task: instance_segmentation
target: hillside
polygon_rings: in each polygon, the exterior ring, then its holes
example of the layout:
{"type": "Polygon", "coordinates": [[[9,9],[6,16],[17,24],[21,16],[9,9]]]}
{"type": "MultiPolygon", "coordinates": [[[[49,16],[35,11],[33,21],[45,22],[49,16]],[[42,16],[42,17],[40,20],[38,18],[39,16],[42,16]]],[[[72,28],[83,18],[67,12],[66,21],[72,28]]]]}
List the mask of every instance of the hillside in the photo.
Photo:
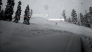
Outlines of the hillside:
{"type": "Polygon", "coordinates": [[[0,29],[1,49],[2,52],[31,52],[29,51],[34,52],[39,52],[37,51],[44,52],[54,52],[58,51],[59,52],[64,52],[62,51],[67,52],[67,51],[70,52],[79,52],[83,50],[80,48],[84,48],[85,50],[86,51],[91,52],[92,50],[91,48],[89,48],[92,44],[89,44],[89,42],[92,42],[90,39],[89,41],[87,37],[87,40],[84,36],[80,36],[83,38],[81,39],[79,35],[85,35],[89,37],[92,37],[91,32],[92,34],[92,30],[88,28],[80,26],[79,26],[65,22],[58,22],[56,26],[55,23],[57,22],[47,22],[43,20],[42,19],[42,18],[34,18],[29,21],[32,23],[29,25],[22,24],[21,20],[20,23],[9,22],[1,21],[0,22],[0,29]],[[34,20],[38,19],[38,21],[33,22],[35,23],[31,22],[31,21],[35,21],[33,20],[36,19],[34,20]],[[82,40],[82,44],[81,42],[82,40]]]}

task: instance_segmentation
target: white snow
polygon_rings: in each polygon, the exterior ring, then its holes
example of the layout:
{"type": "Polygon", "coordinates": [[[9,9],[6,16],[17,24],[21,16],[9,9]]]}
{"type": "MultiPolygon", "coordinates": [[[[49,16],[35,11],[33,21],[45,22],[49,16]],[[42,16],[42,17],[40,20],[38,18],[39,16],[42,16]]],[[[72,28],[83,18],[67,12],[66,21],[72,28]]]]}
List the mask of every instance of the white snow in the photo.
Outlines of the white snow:
{"type": "MultiPolygon", "coordinates": [[[[52,26],[48,28],[50,28],[60,30],[64,30],[75,33],[76,34],[81,34],[92,37],[92,29],[87,27],[81,26],[74,24],[66,22],[62,22],[64,21],[60,22],[52,21],[53,22],[46,20],[48,19],[40,18],[34,18],[30,19],[31,24],[32,23],[35,23],[41,25],[43,24],[47,26],[47,25],[52,26]],[[58,25],[55,24],[56,22],[57,24],[58,25]],[[58,28],[57,29],[57,27],[58,27],[58,28]]],[[[43,25],[43,27],[44,27],[44,26],[43,25]]]]}
{"type": "MultiPolygon", "coordinates": [[[[77,35],[84,35],[92,38],[92,29],[86,27],[80,26],[66,22],[62,21],[63,22],[49,21],[48,20],[48,19],[53,18],[63,18],[62,15],[62,11],[65,10],[66,12],[66,16],[67,18],[71,16],[71,13],[72,9],[75,9],[77,13],[77,14],[81,12],[81,13],[85,14],[85,9],[87,13],[89,9],[89,8],[92,4],[92,0],[68,0],[70,1],[66,0],[21,0],[22,2],[22,11],[21,18],[19,22],[19,23],[15,24],[17,23],[10,22],[0,21],[0,43],[1,41],[0,45],[1,47],[0,51],[2,50],[4,52],[30,52],[28,51],[33,52],[39,52],[37,51],[44,52],[60,52],[58,51],[63,52],[80,52],[81,50],[81,41],[79,36],[77,35]],[[30,23],[32,24],[28,25],[23,24],[24,11],[28,3],[30,7],[30,9],[34,10],[33,11],[33,15],[31,19],[30,18],[30,23]]],[[[17,9],[18,1],[20,0],[15,0],[14,12],[13,17],[15,16],[15,13],[17,9]]],[[[84,44],[83,42],[83,44],[87,46],[89,46],[89,41],[84,38],[83,39],[84,44]]],[[[3,2],[3,8],[1,9],[5,9],[7,3],[5,2],[8,0],[2,0],[3,2]]],[[[85,50],[89,52],[89,47],[86,47],[85,49],[85,46],[84,46],[85,50]]],[[[90,51],[92,50],[91,48],[90,51]]]]}
{"type": "MultiPolygon", "coordinates": [[[[48,19],[45,19],[45,18],[40,18],[40,17],[37,17],[35,18],[35,17],[30,18],[30,23],[35,23],[40,25],[43,25],[43,24],[48,27],[48,28],[57,29],[57,30],[65,30],[70,32],[72,32],[76,34],[81,34],[92,37],[92,29],[91,28],[85,27],[84,26],[79,26],[80,25],[72,24],[72,23],[64,22],[64,21],[61,21],[61,22],[60,21],[48,21],[48,19]],[[56,24],[57,23],[57,25],[56,24]],[[47,26],[47,25],[49,25],[47,26]],[[57,28],[57,27],[59,27],[57,28]],[[49,27],[48,26],[49,26],[49,27]]],[[[23,18],[21,18],[20,23],[23,23],[23,18]]],[[[44,26],[43,26],[44,27],[44,26]]]]}
{"type": "MultiPolygon", "coordinates": [[[[65,52],[70,51],[75,51],[75,50],[79,52],[81,51],[80,47],[81,49],[80,37],[72,33],[66,31],[62,31],[51,28],[53,26],[51,25],[43,24],[39,23],[39,24],[35,22],[36,23],[32,23],[32,21],[30,25],[27,25],[19,23],[18,24],[11,22],[0,21],[0,33],[1,31],[0,36],[1,48],[2,52],[8,52],[6,51],[13,52],[40,52],[38,51],[43,52],[58,52],[56,51],[60,52],[67,51],[65,52]],[[74,41],[77,41],[77,43],[74,43],[74,41]],[[75,46],[72,46],[73,43],[75,46]],[[68,46],[68,42],[70,42],[69,44],[68,46]],[[78,47],[75,47],[76,46],[78,47]],[[68,48],[69,47],[71,48],[68,48]]],[[[54,25],[53,27],[55,28],[54,25]]]]}
{"type": "MultiPolygon", "coordinates": [[[[77,35],[85,35],[89,37],[92,37],[92,31],[91,29],[86,27],[80,26],[73,24],[71,24],[67,22],[51,22],[46,20],[47,19],[39,18],[31,18],[30,21],[31,24],[29,25],[22,24],[23,21],[21,17],[22,22],[21,20],[19,23],[15,23],[11,22],[0,21],[0,32],[1,46],[1,50],[4,52],[10,51],[11,52],[26,52],[24,51],[29,52],[29,51],[34,52],[38,52],[36,51],[45,52],[43,51],[49,52],[47,51],[52,52],[58,52],[56,51],[60,52],[58,51],[62,52],[64,51],[68,52],[66,51],[73,52],[80,52],[81,50],[81,40],[79,36],[77,35]],[[57,25],[55,24],[57,23],[57,25]]],[[[84,39],[83,38],[84,42],[86,42],[88,41],[84,41],[86,40],[84,39]]],[[[88,44],[85,45],[89,46],[91,44],[86,45],[88,44]]],[[[91,48],[90,50],[92,50],[91,48]]]]}

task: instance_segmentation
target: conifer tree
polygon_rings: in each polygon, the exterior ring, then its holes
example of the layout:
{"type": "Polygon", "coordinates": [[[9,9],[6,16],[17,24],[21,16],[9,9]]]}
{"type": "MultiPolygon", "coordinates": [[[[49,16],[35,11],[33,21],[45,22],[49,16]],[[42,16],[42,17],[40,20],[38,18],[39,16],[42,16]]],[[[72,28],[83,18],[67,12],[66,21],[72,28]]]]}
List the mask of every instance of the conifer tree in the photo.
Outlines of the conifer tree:
{"type": "Polygon", "coordinates": [[[84,26],[88,27],[92,27],[92,7],[90,7],[89,10],[89,12],[84,15],[84,17],[83,22],[84,26]]]}
{"type": "Polygon", "coordinates": [[[77,20],[77,25],[81,25],[80,18],[78,15],[77,20]]]}
{"type": "Polygon", "coordinates": [[[73,9],[71,14],[72,18],[71,16],[72,20],[72,23],[75,23],[76,25],[77,21],[77,15],[75,10],[73,9]]]}
{"type": "Polygon", "coordinates": [[[89,12],[87,16],[88,26],[91,27],[92,27],[92,7],[89,7],[89,12]]]}
{"type": "Polygon", "coordinates": [[[0,21],[1,20],[5,19],[4,18],[4,10],[2,8],[1,10],[2,6],[2,0],[0,0],[0,21]]]}
{"type": "Polygon", "coordinates": [[[0,0],[0,12],[1,10],[2,4],[2,0],[0,0]]]}
{"type": "Polygon", "coordinates": [[[0,0],[0,20],[2,20],[2,16],[1,18],[2,14],[1,8],[2,6],[2,0],[0,0]]]}
{"type": "Polygon", "coordinates": [[[63,10],[62,17],[63,15],[65,22],[66,20],[65,10],[63,10]]]}
{"type": "Polygon", "coordinates": [[[88,14],[87,12],[84,16],[83,20],[82,25],[88,27],[88,18],[87,20],[88,16],[88,14]]]}
{"type": "Polygon", "coordinates": [[[69,16],[69,22],[71,22],[71,18],[69,16]]]}
{"type": "Polygon", "coordinates": [[[18,4],[17,11],[16,11],[14,19],[15,19],[14,22],[17,23],[19,22],[21,13],[22,9],[21,11],[21,1],[19,1],[18,4]]]}
{"type": "Polygon", "coordinates": [[[30,17],[30,19],[33,13],[33,10],[31,8],[30,17]]]}
{"type": "Polygon", "coordinates": [[[4,10],[2,9],[0,13],[0,20],[3,20],[4,18],[4,10]]]}
{"type": "Polygon", "coordinates": [[[14,11],[13,12],[14,4],[15,6],[14,0],[7,0],[7,4],[5,10],[5,16],[4,20],[12,21],[12,15],[14,11]]]}
{"type": "Polygon", "coordinates": [[[80,13],[80,24],[83,25],[83,21],[84,17],[83,19],[83,15],[84,14],[80,13]]]}
{"type": "Polygon", "coordinates": [[[24,18],[24,22],[22,23],[29,25],[30,24],[29,19],[30,21],[30,9],[28,4],[25,10],[24,18]]]}
{"type": "Polygon", "coordinates": [[[90,26],[92,30],[92,7],[89,8],[90,14],[90,26]]]}

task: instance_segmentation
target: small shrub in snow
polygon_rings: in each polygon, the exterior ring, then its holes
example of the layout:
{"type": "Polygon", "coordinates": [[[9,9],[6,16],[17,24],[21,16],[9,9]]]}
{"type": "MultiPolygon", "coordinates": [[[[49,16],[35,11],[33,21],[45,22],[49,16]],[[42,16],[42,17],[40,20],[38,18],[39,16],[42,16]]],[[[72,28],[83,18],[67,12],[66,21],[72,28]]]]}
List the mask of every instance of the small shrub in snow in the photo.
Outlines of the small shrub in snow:
{"type": "Polygon", "coordinates": [[[55,23],[56,25],[58,24],[56,23],[55,23]]]}

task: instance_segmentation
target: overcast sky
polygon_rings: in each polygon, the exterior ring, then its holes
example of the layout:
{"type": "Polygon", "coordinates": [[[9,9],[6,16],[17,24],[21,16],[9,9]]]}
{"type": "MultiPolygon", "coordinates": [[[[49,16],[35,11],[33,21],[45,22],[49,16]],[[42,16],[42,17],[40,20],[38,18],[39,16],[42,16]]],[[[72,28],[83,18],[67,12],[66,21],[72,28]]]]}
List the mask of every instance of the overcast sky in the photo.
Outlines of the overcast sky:
{"type": "MultiPolygon", "coordinates": [[[[28,3],[30,7],[30,9],[34,10],[33,11],[33,14],[46,14],[49,16],[46,18],[62,18],[62,11],[65,10],[66,11],[66,15],[67,17],[71,17],[72,8],[73,10],[74,8],[77,12],[77,14],[81,12],[81,13],[85,14],[85,10],[87,10],[87,13],[90,6],[92,7],[92,0],[21,0],[19,1],[22,1],[22,15],[21,15],[22,17],[24,15],[24,11],[28,3]]],[[[17,0],[15,0],[14,12],[16,11],[18,3],[19,0],[17,0]]],[[[7,7],[4,5],[8,4],[5,2],[8,0],[3,0],[3,8],[7,7]]],[[[14,14],[15,14],[16,13],[14,13],[14,14]]]]}

